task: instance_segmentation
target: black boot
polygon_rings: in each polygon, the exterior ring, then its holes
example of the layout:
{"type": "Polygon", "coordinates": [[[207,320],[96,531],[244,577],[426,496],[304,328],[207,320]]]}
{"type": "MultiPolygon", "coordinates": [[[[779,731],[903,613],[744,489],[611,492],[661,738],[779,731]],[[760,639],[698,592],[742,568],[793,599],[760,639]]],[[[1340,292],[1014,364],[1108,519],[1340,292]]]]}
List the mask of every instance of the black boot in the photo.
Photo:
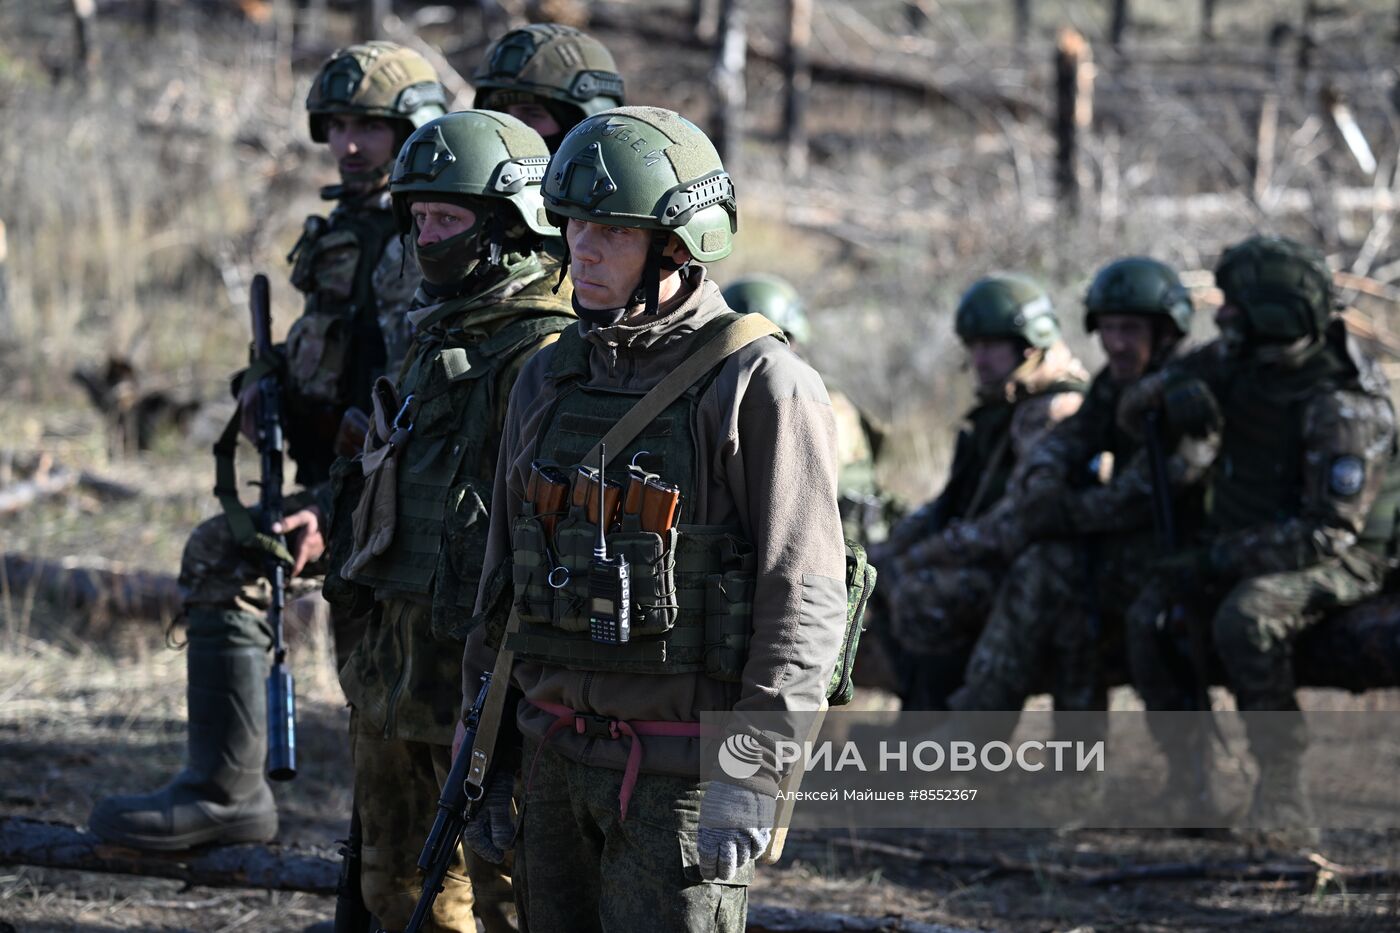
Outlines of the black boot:
{"type": "MultiPolygon", "coordinates": [[[[150,794],[110,797],[99,802],[90,817],[90,829],[107,842],[153,851],[177,851],[200,845],[263,842],[275,839],[278,823],[275,801],[263,773],[266,751],[266,698],[264,682],[269,663],[266,649],[255,647],[231,647],[217,639],[196,639],[192,633],[187,655],[188,752],[186,767],[162,788],[150,794]]],[[[226,610],[194,609],[190,612],[225,612],[243,618],[224,620],[241,627],[257,618],[226,610]]]]}

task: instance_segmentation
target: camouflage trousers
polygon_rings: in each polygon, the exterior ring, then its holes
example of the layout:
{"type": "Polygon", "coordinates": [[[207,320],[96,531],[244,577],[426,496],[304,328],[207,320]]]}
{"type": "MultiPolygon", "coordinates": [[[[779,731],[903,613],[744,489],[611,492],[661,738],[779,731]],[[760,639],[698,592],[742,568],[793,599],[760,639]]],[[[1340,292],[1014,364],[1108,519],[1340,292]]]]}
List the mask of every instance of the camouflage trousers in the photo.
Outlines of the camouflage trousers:
{"type": "Polygon", "coordinates": [[[1003,573],[1001,568],[929,566],[904,574],[886,574],[882,567],[881,587],[889,583],[890,624],[885,636],[889,653],[893,660],[904,709],[946,709],[948,695],[961,684],[963,672],[991,608],[1003,573]]]}
{"type": "MultiPolygon", "coordinates": [[[[416,862],[434,821],[441,787],[451,767],[451,747],[384,738],[364,717],[351,713],[351,742],[355,787],[353,801],[361,823],[361,886],[364,903],[386,930],[401,930],[407,925],[420,895],[422,878],[416,862]]],[[[459,845],[425,930],[437,933],[475,933],[474,907],[481,913],[489,931],[505,929],[500,906],[511,901],[510,878],[498,867],[487,863],[459,845]]]]}
{"type": "MultiPolygon", "coordinates": [[[[238,546],[224,515],[219,514],[197,525],[185,544],[178,581],[186,612],[195,606],[224,611],[224,618],[240,622],[240,631],[227,633],[228,644],[250,644],[271,649],[272,637],[265,616],[271,601],[271,590],[265,576],[265,570],[257,555],[238,546]]],[[[333,612],[331,618],[338,665],[342,667],[363,631],[363,620],[349,618],[340,612],[333,612]]],[[[299,576],[287,581],[286,602],[318,592],[321,587],[325,568],[321,560],[307,566],[299,576]]],[[[285,499],[285,512],[289,514],[307,506],[312,500],[310,493],[300,493],[285,499]]]]}
{"type": "Polygon", "coordinates": [[[1051,692],[1056,710],[1106,710],[1106,669],[1122,651],[1122,612],[1146,582],[1146,569],[1154,554],[1151,538],[1135,536],[1057,538],[1033,544],[1020,554],[1006,574],[985,627],[972,652],[962,685],[950,699],[951,709],[969,711],[1019,711],[1028,697],[1043,690],[1051,692]]]}
{"type": "Polygon", "coordinates": [[[731,884],[701,881],[695,839],[704,784],[679,777],[641,773],[630,798],[625,822],[618,816],[622,771],[578,763],[536,742],[526,742],[525,759],[528,779],[522,806],[514,870],[516,903],[522,929],[537,933],[583,933],[609,931],[645,931],[649,933],[741,933],[745,929],[748,884],[752,877],[752,864],[731,884]]]}
{"type": "Polygon", "coordinates": [[[1304,569],[1248,577],[1227,587],[1207,588],[1194,594],[1173,592],[1164,580],[1152,579],[1127,612],[1126,635],[1131,677],[1149,710],[1193,709],[1192,671],[1182,659],[1186,627],[1193,623],[1206,625],[1206,637],[1224,670],[1225,680],[1241,710],[1297,710],[1292,645],[1296,636],[1334,611],[1352,606],[1380,592],[1385,578],[1385,563],[1368,552],[1354,548],[1347,554],[1304,569]]]}

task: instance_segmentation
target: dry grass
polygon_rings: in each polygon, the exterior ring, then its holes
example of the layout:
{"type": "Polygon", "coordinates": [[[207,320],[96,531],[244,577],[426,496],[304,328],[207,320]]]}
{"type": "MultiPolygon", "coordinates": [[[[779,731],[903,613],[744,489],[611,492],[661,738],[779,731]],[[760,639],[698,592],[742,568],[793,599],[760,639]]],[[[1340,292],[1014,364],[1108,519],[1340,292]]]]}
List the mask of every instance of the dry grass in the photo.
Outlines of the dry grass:
{"type": "MultiPolygon", "coordinates": [[[[6,546],[48,556],[91,553],[174,573],[188,529],[214,511],[208,450],[217,413],[189,439],[166,438],[152,455],[111,461],[100,421],[82,407],[66,373],[111,351],[131,355],[143,371],[216,399],[247,346],[243,286],[255,269],[272,273],[277,327],[298,313],[283,260],[331,165],[306,139],[301,108],[309,71],[284,72],[271,39],[242,24],[209,21],[195,4],[155,41],[139,37],[115,4],[103,4],[103,94],[49,75],[68,45],[67,23],[34,0],[0,6],[0,215],[9,230],[10,315],[0,323],[0,432],[5,448],[52,451],[60,460],[145,486],[151,495],[113,508],[72,496],[0,522],[6,546]]],[[[1312,92],[1290,94],[1282,114],[1278,178],[1320,192],[1316,215],[1279,221],[1247,208],[1195,221],[1154,217],[1143,205],[1237,183],[1250,158],[1256,95],[1213,97],[1181,89],[1181,67],[1139,65],[1118,69],[1101,50],[1101,125],[1089,145],[1090,196],[1078,221],[1043,210],[1053,149],[1046,124],[886,94],[819,85],[812,102],[813,170],[802,185],[786,178],[774,146],[781,97],[774,70],[755,64],[750,86],[753,132],[737,182],[743,211],[738,253],[713,271],[721,281],[751,270],[790,276],[809,298],[816,337],[809,355],[830,379],[895,428],[885,481],[910,499],[923,499],[939,485],[957,414],[970,400],[950,311],[968,283],[997,268],[1032,272],[1053,292],[1072,346],[1093,366],[1100,357],[1078,324],[1078,301],[1094,269],[1117,254],[1145,252],[1187,268],[1207,268],[1223,244],[1266,226],[1325,243],[1339,267],[1352,265],[1376,217],[1332,215],[1324,197],[1331,185],[1364,183],[1328,131],[1301,134],[1314,107],[1312,92]]],[[[21,593],[0,592],[0,812],[82,822],[97,796],[155,786],[179,766],[184,732],[184,663],[155,626],[118,628],[104,641],[21,593]]],[[[1044,878],[984,878],[851,858],[816,837],[797,837],[789,866],[763,875],[754,898],[804,907],[901,915],[1010,930],[1095,929],[1394,929],[1396,902],[1380,897],[1312,897],[1250,885],[1168,885],[1102,892],[1071,889],[1044,878]]],[[[330,915],[326,900],[299,896],[179,890],[178,884],[20,869],[0,874],[0,919],[25,920],[24,930],[293,929],[330,915]]],[[[938,47],[937,74],[997,82],[1035,101],[1047,101],[1048,42],[1057,26],[1072,22],[1097,43],[1107,25],[1100,0],[1037,1],[1029,68],[1010,47],[1009,2],[943,0],[924,36],[938,47]]],[[[348,801],[343,711],[323,641],[296,648],[307,774],[282,793],[289,840],[326,845],[340,833],[348,801]]],[[[1373,63],[1354,103],[1389,180],[1400,137],[1386,94],[1393,57],[1394,3],[1367,0],[1322,23],[1324,66],[1373,63]]],[[[933,848],[1054,861],[1233,857],[1225,844],[1132,834],[940,834],[925,840],[933,848]]],[[[606,34],[636,98],[705,118],[705,53],[606,34]]],[[[1219,6],[1221,81],[1238,80],[1229,59],[1257,57],[1275,17],[1297,17],[1296,4],[1244,0],[1219,6]]],[[[1132,44],[1174,41],[1193,55],[1197,3],[1133,3],[1139,22],[1132,44]]],[[[861,49],[852,9],[882,29],[902,28],[903,6],[889,0],[826,7],[819,36],[861,49]]],[[[1396,840],[1385,834],[1351,834],[1327,840],[1350,859],[1394,860],[1396,840]]],[[[467,73],[483,40],[469,29],[439,31],[467,73]]],[[[756,5],[757,32],[778,35],[769,18],[781,4],[756,5]]],[[[1384,268],[1398,253],[1385,242],[1372,268],[1384,268]]],[[[647,3],[639,16],[688,5],[647,3]]]]}

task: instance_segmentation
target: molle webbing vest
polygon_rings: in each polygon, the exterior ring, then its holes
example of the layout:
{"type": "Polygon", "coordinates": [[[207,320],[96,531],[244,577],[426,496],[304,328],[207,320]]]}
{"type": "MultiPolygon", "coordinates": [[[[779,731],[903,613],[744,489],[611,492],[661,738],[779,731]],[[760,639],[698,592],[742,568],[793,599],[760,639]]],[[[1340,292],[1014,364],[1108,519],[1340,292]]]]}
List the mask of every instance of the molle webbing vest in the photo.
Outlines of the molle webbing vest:
{"type": "MultiPolygon", "coordinates": [[[[624,516],[620,531],[608,535],[609,552],[625,554],[631,566],[632,628],[629,642],[605,645],[591,641],[586,605],[588,569],[596,537],[596,523],[575,507],[554,516],[558,523],[551,543],[531,504],[527,502],[513,529],[515,607],[523,625],[508,639],[518,658],[579,669],[655,674],[706,673],[720,680],[737,681],[741,674],[751,622],[754,575],[754,551],[739,528],[693,525],[692,502],[701,475],[696,430],[696,405],[721,368],[717,366],[674,401],[622,450],[608,450],[608,478],[626,482],[628,464],[634,462],[682,491],[676,526],[664,534],[640,530],[636,516],[624,516]]],[[[590,346],[577,329],[569,329],[554,347],[550,375],[558,395],[537,441],[534,458],[563,466],[571,479],[584,457],[646,391],[587,385],[590,346]]],[[[730,313],[716,318],[690,338],[698,348],[740,316],[730,313]]]]}
{"type": "Polygon", "coordinates": [[[474,597],[484,552],[494,468],[494,444],[500,375],[521,353],[574,322],[569,316],[541,315],[513,320],[486,340],[466,346],[442,346],[442,340],[420,340],[399,387],[411,433],[398,463],[397,523],[390,547],[355,573],[355,583],[427,599],[432,590],[444,544],[459,557],[441,583],[474,597]],[[445,531],[443,518],[450,512],[452,520],[445,531]]]}
{"type": "Polygon", "coordinates": [[[308,217],[303,234],[288,258],[294,262],[291,283],[306,296],[304,312],[288,332],[287,345],[291,382],[289,439],[298,468],[298,480],[307,486],[328,477],[334,436],[344,411],[352,406],[369,411],[370,390],[375,378],[386,370],[386,350],[377,315],[378,304],[373,285],[373,274],[389,241],[398,234],[392,214],[388,209],[339,207],[328,218],[308,217]]]}
{"type": "Polygon", "coordinates": [[[1331,390],[1338,380],[1348,378],[1343,365],[1330,351],[1323,351],[1295,370],[1263,365],[1244,365],[1235,371],[1220,400],[1225,423],[1221,451],[1209,493],[1209,525],[1216,532],[1229,532],[1259,524],[1283,521],[1298,516],[1302,501],[1303,409],[1309,399],[1331,390]]]}

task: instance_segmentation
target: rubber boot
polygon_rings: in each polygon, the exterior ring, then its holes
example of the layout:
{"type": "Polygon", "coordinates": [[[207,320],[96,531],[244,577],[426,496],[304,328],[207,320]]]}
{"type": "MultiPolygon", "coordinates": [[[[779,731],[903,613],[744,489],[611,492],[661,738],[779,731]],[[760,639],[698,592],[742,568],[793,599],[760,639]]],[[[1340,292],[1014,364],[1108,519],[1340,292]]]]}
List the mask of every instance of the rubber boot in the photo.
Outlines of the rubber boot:
{"type": "Polygon", "coordinates": [[[1214,835],[1228,819],[1214,787],[1216,756],[1210,714],[1203,713],[1148,711],[1147,717],[1148,726],[1167,760],[1165,779],[1160,795],[1148,807],[1167,826],[1191,836],[1214,835]]]}
{"type": "Polygon", "coordinates": [[[188,751],[186,767],[163,787],[151,794],[110,797],[98,802],[89,820],[90,829],[107,842],[150,851],[177,851],[200,845],[264,842],[274,839],[279,828],[275,802],[263,772],[266,753],[266,709],[265,678],[269,665],[267,649],[238,643],[241,639],[225,637],[196,637],[196,631],[246,631],[250,621],[255,631],[261,621],[244,613],[205,609],[225,615],[222,620],[195,619],[192,608],[187,656],[188,751]]]}
{"type": "Polygon", "coordinates": [[[1303,775],[1302,760],[1306,745],[1306,726],[1300,713],[1279,711],[1261,712],[1244,713],[1250,748],[1259,767],[1259,773],[1248,815],[1249,830],[1242,834],[1244,841],[1266,849],[1285,852],[1316,846],[1321,839],[1303,775]]]}

